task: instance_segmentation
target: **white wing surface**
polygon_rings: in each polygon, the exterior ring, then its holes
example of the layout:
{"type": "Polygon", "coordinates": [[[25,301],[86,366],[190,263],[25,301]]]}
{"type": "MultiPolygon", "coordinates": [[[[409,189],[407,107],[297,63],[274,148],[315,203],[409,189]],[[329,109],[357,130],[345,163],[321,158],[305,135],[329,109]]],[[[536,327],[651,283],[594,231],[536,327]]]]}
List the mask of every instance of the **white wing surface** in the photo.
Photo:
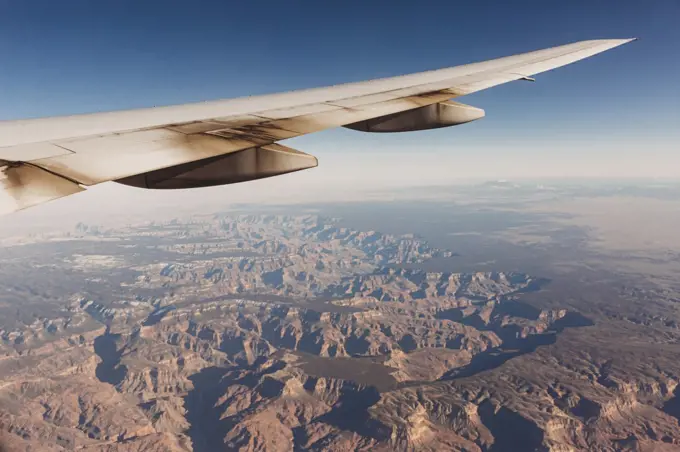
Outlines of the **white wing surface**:
{"type": "Polygon", "coordinates": [[[483,110],[449,101],[455,98],[511,81],[529,79],[533,75],[572,63],[631,41],[631,39],[585,41],[478,63],[396,77],[269,95],[173,106],[52,118],[0,122],[0,213],[10,212],[82,191],[85,187],[109,181],[147,188],[172,189],[226,184],[273,176],[316,166],[318,161],[314,157],[275,143],[281,140],[340,126],[371,132],[398,132],[456,125],[483,117],[483,110]]]}

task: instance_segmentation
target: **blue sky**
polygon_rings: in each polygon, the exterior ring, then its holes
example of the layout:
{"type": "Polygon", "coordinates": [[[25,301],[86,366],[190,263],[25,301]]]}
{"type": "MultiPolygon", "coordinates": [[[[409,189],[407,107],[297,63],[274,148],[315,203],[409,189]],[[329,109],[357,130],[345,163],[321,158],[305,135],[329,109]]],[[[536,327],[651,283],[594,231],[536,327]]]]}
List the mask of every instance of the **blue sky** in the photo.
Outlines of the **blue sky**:
{"type": "MultiPolygon", "coordinates": [[[[603,175],[680,176],[677,142],[680,137],[680,3],[676,0],[498,1],[300,1],[160,1],[0,0],[0,119],[13,119],[162,105],[268,93],[390,76],[483,60],[586,39],[640,37],[640,41],[565,68],[537,76],[537,83],[516,82],[459,99],[487,110],[485,120],[454,128],[410,134],[370,135],[339,129],[292,140],[290,145],[341,165],[356,161],[356,155],[373,154],[373,164],[388,155],[425,153],[435,161],[440,154],[452,165],[463,161],[463,174],[492,160],[495,170],[479,173],[483,177],[536,175],[603,175]]],[[[403,169],[411,160],[402,158],[403,169]]]]}

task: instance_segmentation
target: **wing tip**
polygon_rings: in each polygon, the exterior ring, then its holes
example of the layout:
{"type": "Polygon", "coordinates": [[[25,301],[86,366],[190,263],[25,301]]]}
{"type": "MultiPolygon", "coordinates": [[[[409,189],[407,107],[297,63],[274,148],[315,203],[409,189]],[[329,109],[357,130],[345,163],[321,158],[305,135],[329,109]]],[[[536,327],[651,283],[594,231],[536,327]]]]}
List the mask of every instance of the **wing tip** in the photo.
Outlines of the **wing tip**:
{"type": "Polygon", "coordinates": [[[615,39],[611,41],[617,46],[628,44],[628,43],[636,41],[640,38],[637,37],[631,37],[633,38],[615,39]]]}
{"type": "Polygon", "coordinates": [[[633,37],[631,38],[623,38],[615,39],[611,38],[595,39],[582,42],[587,42],[595,44],[599,43],[602,44],[609,44],[617,46],[629,43],[640,39],[637,37],[633,37]]]}
{"type": "Polygon", "coordinates": [[[603,39],[594,41],[603,45],[607,49],[618,47],[638,40],[638,37],[631,37],[633,38],[615,39],[603,39]]]}

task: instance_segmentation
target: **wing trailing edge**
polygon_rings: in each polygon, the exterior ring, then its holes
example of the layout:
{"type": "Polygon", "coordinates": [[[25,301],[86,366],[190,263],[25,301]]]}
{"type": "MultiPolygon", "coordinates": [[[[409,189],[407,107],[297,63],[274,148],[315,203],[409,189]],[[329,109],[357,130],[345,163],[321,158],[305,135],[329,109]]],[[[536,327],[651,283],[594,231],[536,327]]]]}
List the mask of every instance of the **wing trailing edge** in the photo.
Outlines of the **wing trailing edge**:
{"type": "Polygon", "coordinates": [[[41,168],[26,163],[13,163],[0,161],[0,215],[20,210],[39,204],[84,191],[80,185],[63,177],[49,172],[41,168]]]}

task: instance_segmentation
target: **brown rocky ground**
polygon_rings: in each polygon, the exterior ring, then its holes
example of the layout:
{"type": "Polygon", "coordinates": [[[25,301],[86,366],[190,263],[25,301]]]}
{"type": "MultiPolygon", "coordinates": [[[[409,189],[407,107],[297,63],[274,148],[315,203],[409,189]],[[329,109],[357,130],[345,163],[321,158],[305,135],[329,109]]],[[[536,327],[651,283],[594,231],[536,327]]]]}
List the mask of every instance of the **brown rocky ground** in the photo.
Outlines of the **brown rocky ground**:
{"type": "MultiPolygon", "coordinates": [[[[489,272],[469,273],[433,272],[401,266],[451,254],[432,248],[416,237],[354,231],[316,217],[247,217],[232,222],[218,217],[96,233],[105,244],[83,245],[92,232],[81,227],[76,237],[56,238],[30,246],[57,247],[50,273],[61,264],[66,276],[55,275],[60,294],[7,277],[5,300],[33,291],[29,310],[17,312],[30,320],[4,318],[0,369],[0,443],[6,450],[197,451],[228,450],[275,451],[302,450],[335,451],[374,450],[548,451],[651,451],[680,450],[679,338],[671,292],[594,282],[577,288],[518,273],[489,272]],[[650,311],[622,301],[635,299],[657,307],[650,311]]],[[[25,265],[14,248],[4,257],[5,273],[25,265]]]]}

